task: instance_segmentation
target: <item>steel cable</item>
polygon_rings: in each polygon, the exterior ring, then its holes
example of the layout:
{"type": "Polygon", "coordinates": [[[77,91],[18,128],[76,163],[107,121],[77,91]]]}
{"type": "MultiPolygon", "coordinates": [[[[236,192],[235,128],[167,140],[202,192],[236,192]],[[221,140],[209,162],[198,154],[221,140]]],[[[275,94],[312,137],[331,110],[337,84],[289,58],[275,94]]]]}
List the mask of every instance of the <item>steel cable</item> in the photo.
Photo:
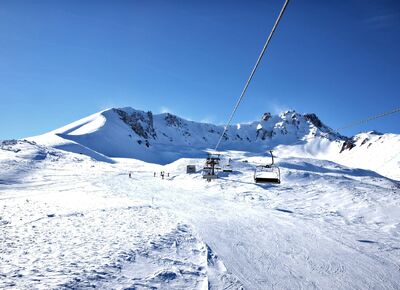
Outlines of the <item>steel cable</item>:
{"type": "Polygon", "coordinates": [[[278,25],[285,11],[288,4],[289,0],[286,0],[270,33],[258,58],[245,85],[239,98],[235,105],[233,110],[227,123],[225,126],[223,131],[214,149],[216,152],[221,142],[224,135],[228,129],[235,114],[243,98],[252,79],[266,50],[278,25]]]}

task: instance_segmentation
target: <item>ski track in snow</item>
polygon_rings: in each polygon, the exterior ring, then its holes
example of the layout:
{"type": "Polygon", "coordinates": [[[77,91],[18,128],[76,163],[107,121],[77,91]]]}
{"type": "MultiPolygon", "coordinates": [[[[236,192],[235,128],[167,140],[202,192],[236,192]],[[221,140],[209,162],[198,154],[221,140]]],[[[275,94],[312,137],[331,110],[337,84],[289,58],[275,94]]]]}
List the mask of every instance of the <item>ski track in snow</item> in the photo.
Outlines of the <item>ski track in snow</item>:
{"type": "Polygon", "coordinates": [[[228,153],[233,160],[234,172],[210,183],[203,180],[200,174],[184,174],[186,164],[202,165],[200,159],[182,160],[163,166],[126,159],[117,159],[115,164],[96,162],[84,156],[56,151],[48,152],[31,144],[20,143],[13,147],[22,151],[0,150],[0,228],[0,288],[13,289],[159,289],[276,289],[400,289],[400,194],[399,184],[371,172],[346,168],[331,162],[302,158],[280,159],[283,181],[281,185],[257,185],[252,182],[252,163],[269,161],[259,157],[245,157],[250,163],[241,163],[245,155],[239,152],[228,153]],[[161,170],[171,173],[165,180],[152,175],[161,170]],[[128,178],[128,172],[132,172],[132,178],[128,178]]]}

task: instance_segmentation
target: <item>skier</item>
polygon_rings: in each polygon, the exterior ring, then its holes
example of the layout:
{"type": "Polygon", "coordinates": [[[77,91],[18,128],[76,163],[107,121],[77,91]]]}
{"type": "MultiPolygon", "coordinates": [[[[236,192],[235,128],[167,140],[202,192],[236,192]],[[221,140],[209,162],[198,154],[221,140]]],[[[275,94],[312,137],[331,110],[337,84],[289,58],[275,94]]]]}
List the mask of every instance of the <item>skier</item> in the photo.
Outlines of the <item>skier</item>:
{"type": "Polygon", "coordinates": [[[129,172],[129,178],[131,178],[131,172],[129,172]]]}

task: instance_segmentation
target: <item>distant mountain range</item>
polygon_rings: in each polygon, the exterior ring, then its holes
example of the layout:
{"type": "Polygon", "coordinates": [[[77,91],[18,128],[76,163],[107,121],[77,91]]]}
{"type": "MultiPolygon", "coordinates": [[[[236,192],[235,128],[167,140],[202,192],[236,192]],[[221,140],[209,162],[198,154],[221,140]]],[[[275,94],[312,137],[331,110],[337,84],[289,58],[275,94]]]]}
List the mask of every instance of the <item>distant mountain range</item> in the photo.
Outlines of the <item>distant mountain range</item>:
{"type": "MultiPolygon", "coordinates": [[[[45,134],[27,139],[36,143],[64,150],[87,155],[99,161],[113,162],[113,158],[133,158],[154,163],[165,164],[183,157],[204,157],[206,149],[213,149],[224,129],[224,126],[189,121],[169,113],[155,114],[127,107],[125,108],[113,108],[102,111],[45,134]]],[[[223,137],[219,150],[223,151],[230,150],[245,151],[254,154],[262,154],[266,151],[273,149],[278,157],[287,157],[294,156],[327,159],[349,166],[370,169],[394,179],[400,179],[400,134],[382,134],[375,132],[362,133],[352,137],[346,137],[336,132],[327,126],[314,114],[301,114],[295,111],[287,111],[276,116],[266,112],[258,121],[230,126],[223,137]]]]}

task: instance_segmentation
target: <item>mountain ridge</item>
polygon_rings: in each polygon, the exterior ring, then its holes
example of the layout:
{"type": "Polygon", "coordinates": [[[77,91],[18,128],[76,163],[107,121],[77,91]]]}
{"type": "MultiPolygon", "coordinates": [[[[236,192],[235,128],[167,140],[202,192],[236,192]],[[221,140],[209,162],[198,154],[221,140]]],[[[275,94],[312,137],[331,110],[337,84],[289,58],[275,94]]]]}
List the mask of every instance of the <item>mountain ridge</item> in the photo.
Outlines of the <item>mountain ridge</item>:
{"type": "MultiPolygon", "coordinates": [[[[183,157],[191,158],[204,156],[207,150],[214,147],[223,131],[224,126],[187,120],[170,113],[153,114],[150,110],[146,112],[128,107],[122,108],[110,108],[99,112],[60,128],[41,135],[27,138],[40,144],[90,156],[101,161],[112,162],[112,158],[132,158],[153,163],[166,164],[183,157]]],[[[342,164],[350,166],[357,165],[358,159],[368,159],[369,152],[383,154],[382,160],[388,160],[392,153],[400,152],[400,135],[394,134],[384,134],[380,135],[376,132],[361,133],[351,137],[347,137],[336,132],[320,120],[316,114],[312,113],[303,114],[291,110],[275,115],[267,112],[257,121],[229,126],[223,137],[219,150],[224,151],[229,150],[244,151],[260,154],[273,148],[278,156],[286,157],[290,156],[320,158],[335,161],[339,160],[342,164]],[[353,155],[358,157],[351,163],[347,162],[353,155]],[[385,147],[385,152],[378,153],[381,147],[385,147]],[[378,146],[383,142],[391,146],[378,146]]],[[[395,170],[398,166],[398,158],[394,158],[393,165],[389,166],[390,170],[395,170]]],[[[374,166],[368,168],[368,162],[362,166],[367,169],[373,169],[377,166],[374,160],[374,166]]]]}

